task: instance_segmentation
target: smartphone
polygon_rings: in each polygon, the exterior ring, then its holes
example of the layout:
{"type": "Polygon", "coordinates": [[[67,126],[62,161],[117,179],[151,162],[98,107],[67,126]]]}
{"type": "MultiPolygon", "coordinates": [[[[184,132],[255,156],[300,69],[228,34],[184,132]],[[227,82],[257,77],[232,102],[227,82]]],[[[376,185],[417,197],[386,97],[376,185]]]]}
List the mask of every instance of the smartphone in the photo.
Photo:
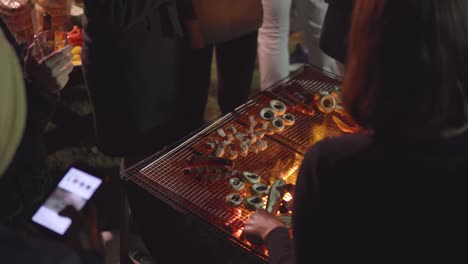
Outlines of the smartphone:
{"type": "Polygon", "coordinates": [[[60,216],[59,213],[69,205],[73,206],[76,210],[80,211],[96,192],[102,183],[101,179],[75,167],[70,167],[64,176],[61,178],[53,192],[47,197],[45,201],[32,216],[32,222],[57,234],[63,236],[72,224],[72,220],[68,217],[60,216]]]}

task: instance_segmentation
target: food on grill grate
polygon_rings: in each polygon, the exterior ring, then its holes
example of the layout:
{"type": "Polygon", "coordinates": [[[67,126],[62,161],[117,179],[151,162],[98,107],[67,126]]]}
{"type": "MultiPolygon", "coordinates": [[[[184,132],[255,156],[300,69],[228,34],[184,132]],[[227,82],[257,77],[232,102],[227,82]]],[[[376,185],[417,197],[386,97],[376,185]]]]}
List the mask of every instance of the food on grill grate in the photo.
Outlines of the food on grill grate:
{"type": "Polygon", "coordinates": [[[250,133],[252,134],[249,134],[247,140],[248,140],[248,144],[250,144],[251,145],[256,143],[257,141],[257,137],[254,133],[250,133]]]}
{"type": "Polygon", "coordinates": [[[232,177],[235,174],[239,172],[233,170],[234,166],[234,162],[228,159],[207,156],[199,155],[194,155],[187,160],[188,166],[183,169],[183,173],[194,177],[203,182],[210,182],[222,180],[232,177]]]}
{"type": "Polygon", "coordinates": [[[260,140],[264,137],[265,133],[264,131],[258,130],[253,133],[256,135],[256,136],[258,140],[260,140]]]}
{"type": "Polygon", "coordinates": [[[249,116],[249,126],[250,124],[249,130],[253,131],[255,127],[257,124],[257,122],[254,116],[249,116]]]}
{"type": "Polygon", "coordinates": [[[245,171],[241,173],[243,174],[242,175],[243,179],[249,183],[253,184],[256,183],[260,182],[261,178],[258,174],[253,173],[245,171]]]}
{"type": "Polygon", "coordinates": [[[289,91],[303,103],[307,105],[309,105],[313,104],[314,100],[314,98],[313,94],[311,94],[300,84],[296,82],[292,83],[288,86],[289,91]]]}
{"type": "Polygon", "coordinates": [[[230,126],[225,130],[228,132],[234,134],[237,132],[237,129],[233,126],[232,125],[230,126]]]}
{"type": "Polygon", "coordinates": [[[238,206],[242,203],[243,199],[243,198],[240,194],[236,193],[231,193],[226,196],[226,202],[229,206],[233,207],[237,207],[238,206]]]}
{"type": "Polygon", "coordinates": [[[260,112],[260,117],[261,117],[263,121],[268,121],[272,120],[275,116],[275,112],[270,108],[263,108],[260,112]]]}
{"type": "Polygon", "coordinates": [[[283,200],[283,195],[286,194],[277,188],[288,184],[282,179],[277,179],[270,187],[270,191],[269,191],[267,203],[266,207],[266,211],[267,211],[275,215],[278,211],[280,206],[281,201],[283,200]]]}
{"type": "Polygon", "coordinates": [[[233,190],[237,191],[241,191],[243,190],[245,186],[244,182],[239,179],[240,178],[234,177],[229,179],[229,185],[233,190]]]}
{"type": "Polygon", "coordinates": [[[276,116],[280,116],[284,114],[286,111],[286,105],[282,102],[278,100],[271,100],[269,106],[270,104],[270,107],[274,112],[276,116]]]}
{"type": "Polygon", "coordinates": [[[208,150],[214,150],[217,146],[218,143],[213,141],[208,141],[207,143],[206,141],[206,146],[208,150]]]}
{"type": "Polygon", "coordinates": [[[220,127],[217,131],[217,134],[222,138],[224,138],[226,136],[225,131],[221,128],[220,127]]]}
{"type": "Polygon", "coordinates": [[[208,156],[200,155],[192,155],[187,161],[188,165],[194,167],[226,167],[230,169],[233,169],[235,165],[233,161],[227,159],[208,156]]]}
{"type": "Polygon", "coordinates": [[[195,178],[201,182],[212,182],[224,180],[229,178],[236,174],[237,172],[231,170],[225,167],[188,167],[183,170],[184,174],[187,175],[195,177],[195,178]]]}
{"type": "Polygon", "coordinates": [[[268,195],[269,191],[269,187],[266,184],[262,183],[256,183],[252,185],[251,188],[252,193],[257,196],[264,196],[268,195]]]}
{"type": "Polygon", "coordinates": [[[281,118],[283,119],[284,123],[284,125],[289,126],[293,125],[295,123],[295,119],[294,115],[293,115],[290,113],[285,113],[281,118]]]}
{"type": "Polygon", "coordinates": [[[231,134],[227,134],[226,137],[226,141],[232,142],[235,141],[235,137],[231,134]]]}
{"type": "Polygon", "coordinates": [[[247,198],[245,204],[246,204],[246,208],[253,211],[257,209],[261,208],[264,206],[264,202],[262,198],[258,196],[252,196],[247,198]]]}
{"type": "Polygon", "coordinates": [[[256,153],[254,154],[258,154],[259,150],[257,146],[251,146],[250,148],[251,152],[256,153]]]}
{"type": "Polygon", "coordinates": [[[268,147],[267,142],[268,141],[262,140],[258,140],[256,144],[256,145],[258,148],[258,150],[263,151],[268,147]]]}
{"type": "Polygon", "coordinates": [[[220,146],[219,144],[214,154],[216,157],[220,157],[220,158],[224,156],[225,152],[225,145],[221,144],[220,146]]]}
{"type": "Polygon", "coordinates": [[[332,95],[327,92],[322,92],[320,96],[319,100],[317,103],[317,107],[320,112],[327,114],[331,113],[335,110],[336,106],[336,99],[332,95]]]}
{"type": "Polygon", "coordinates": [[[274,118],[271,122],[272,127],[275,133],[276,132],[280,132],[284,130],[285,126],[283,119],[279,118],[274,118]]]}
{"type": "Polygon", "coordinates": [[[238,155],[237,151],[233,150],[229,151],[229,153],[227,157],[229,160],[233,160],[237,159],[238,155]]]}
{"type": "Polygon", "coordinates": [[[239,145],[240,151],[240,155],[243,157],[247,156],[249,149],[249,144],[247,142],[243,141],[244,142],[240,142],[239,145]]]}
{"type": "Polygon", "coordinates": [[[240,132],[236,132],[234,135],[235,139],[239,141],[244,141],[245,136],[246,136],[245,134],[240,132]]]}
{"type": "Polygon", "coordinates": [[[332,119],[340,130],[346,133],[356,133],[360,131],[360,128],[357,126],[351,126],[343,122],[342,120],[335,116],[332,116],[332,119]]]}

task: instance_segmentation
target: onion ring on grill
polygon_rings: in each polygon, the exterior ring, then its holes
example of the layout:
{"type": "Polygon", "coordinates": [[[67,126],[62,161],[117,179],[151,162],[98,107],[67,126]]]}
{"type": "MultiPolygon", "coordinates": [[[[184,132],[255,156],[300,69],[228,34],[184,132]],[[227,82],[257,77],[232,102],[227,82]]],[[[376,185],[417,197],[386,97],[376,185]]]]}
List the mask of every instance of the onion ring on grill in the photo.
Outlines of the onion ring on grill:
{"type": "Polygon", "coordinates": [[[258,196],[251,196],[246,199],[246,208],[250,210],[254,211],[257,209],[263,208],[264,206],[264,202],[262,198],[258,196]]]}
{"type": "Polygon", "coordinates": [[[263,108],[260,112],[260,117],[261,117],[263,121],[268,121],[272,120],[275,116],[275,112],[270,108],[263,108]]]}
{"type": "Polygon", "coordinates": [[[295,119],[294,115],[293,115],[290,113],[285,113],[281,118],[283,119],[284,123],[284,125],[289,126],[293,125],[295,123],[295,119]]]}
{"type": "Polygon", "coordinates": [[[240,191],[244,189],[245,185],[239,178],[235,177],[229,179],[229,185],[232,189],[236,191],[240,191]]]}
{"type": "Polygon", "coordinates": [[[243,172],[242,173],[243,179],[249,183],[253,184],[256,183],[260,182],[261,178],[258,174],[253,173],[245,171],[243,172]]]}
{"type": "Polygon", "coordinates": [[[229,206],[233,207],[237,207],[238,206],[242,203],[243,199],[242,195],[241,195],[237,193],[231,193],[226,196],[226,202],[229,206]]]}
{"type": "Polygon", "coordinates": [[[269,188],[266,184],[262,183],[256,183],[251,186],[251,190],[254,195],[259,196],[264,196],[268,195],[269,192],[269,188]]]}
{"type": "Polygon", "coordinates": [[[327,114],[331,113],[335,110],[336,106],[337,105],[336,100],[332,95],[328,94],[322,94],[318,102],[317,103],[317,107],[320,112],[327,114]]]}
{"type": "Polygon", "coordinates": [[[273,130],[276,132],[280,132],[285,129],[285,124],[283,120],[284,119],[278,118],[274,118],[271,122],[273,130]]]}
{"type": "Polygon", "coordinates": [[[271,100],[269,104],[271,109],[272,109],[277,116],[283,115],[286,111],[286,105],[282,102],[278,100],[271,100]]]}

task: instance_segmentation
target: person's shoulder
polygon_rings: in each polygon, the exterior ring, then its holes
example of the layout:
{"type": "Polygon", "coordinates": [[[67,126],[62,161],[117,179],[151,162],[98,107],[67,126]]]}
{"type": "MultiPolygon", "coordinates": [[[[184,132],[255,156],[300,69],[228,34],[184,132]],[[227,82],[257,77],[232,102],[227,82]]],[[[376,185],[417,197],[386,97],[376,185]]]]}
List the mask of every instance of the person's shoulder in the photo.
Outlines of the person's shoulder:
{"type": "Polygon", "coordinates": [[[316,157],[324,158],[330,161],[339,160],[353,155],[365,149],[370,146],[373,142],[372,138],[368,134],[358,133],[357,134],[347,135],[325,139],[317,143],[309,149],[306,155],[306,158],[316,157]]]}

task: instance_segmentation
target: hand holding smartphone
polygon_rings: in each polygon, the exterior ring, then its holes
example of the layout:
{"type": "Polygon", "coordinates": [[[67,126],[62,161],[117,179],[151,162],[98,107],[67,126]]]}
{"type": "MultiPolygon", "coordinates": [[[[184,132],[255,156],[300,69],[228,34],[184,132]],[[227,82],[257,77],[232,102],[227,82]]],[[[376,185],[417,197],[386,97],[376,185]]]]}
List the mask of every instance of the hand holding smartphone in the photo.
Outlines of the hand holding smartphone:
{"type": "Polygon", "coordinates": [[[78,211],[82,210],[83,208],[95,193],[102,183],[101,179],[88,173],[74,167],[71,167],[59,182],[57,186],[35,213],[32,217],[32,222],[44,229],[51,231],[56,234],[62,236],[66,234],[72,224],[72,220],[69,217],[58,214],[68,207],[71,206],[78,211]]]}

